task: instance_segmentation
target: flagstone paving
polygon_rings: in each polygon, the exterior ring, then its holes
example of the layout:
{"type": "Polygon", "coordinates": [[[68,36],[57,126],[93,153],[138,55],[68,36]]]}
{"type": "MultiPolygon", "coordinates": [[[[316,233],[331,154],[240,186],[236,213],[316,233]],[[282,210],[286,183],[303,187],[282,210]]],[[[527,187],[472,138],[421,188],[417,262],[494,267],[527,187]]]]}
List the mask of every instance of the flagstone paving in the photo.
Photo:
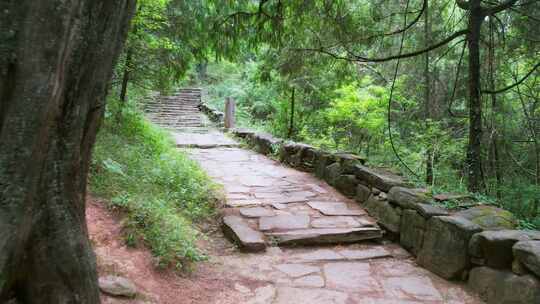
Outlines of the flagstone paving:
{"type": "Polygon", "coordinates": [[[274,242],[289,244],[279,237],[289,234],[299,234],[317,244],[317,230],[328,232],[333,229],[337,236],[328,246],[290,247],[267,247],[265,252],[244,254],[237,252],[217,257],[217,262],[238,274],[242,278],[259,282],[264,286],[254,287],[245,286],[245,303],[292,304],[363,303],[483,303],[462,285],[444,280],[416,265],[413,258],[398,245],[382,241],[357,243],[361,238],[349,238],[355,229],[378,229],[376,223],[354,202],[349,200],[322,181],[307,173],[288,168],[273,160],[250,151],[236,148],[217,148],[208,150],[198,149],[187,150],[194,159],[198,161],[213,179],[223,186],[227,197],[226,206],[227,213],[241,216],[253,231],[275,237],[274,242]],[[356,243],[345,245],[339,241],[351,241],[356,243]],[[274,206],[279,200],[280,208],[274,206]]]}
{"type": "MultiPolygon", "coordinates": [[[[369,304],[433,303],[472,304],[483,303],[462,284],[447,281],[416,265],[411,255],[399,246],[382,239],[382,233],[375,221],[355,202],[346,198],[324,182],[307,173],[289,168],[267,157],[239,147],[216,146],[212,148],[187,148],[187,153],[202,166],[214,181],[222,185],[226,198],[223,210],[223,232],[238,245],[239,249],[224,248],[221,253],[211,259],[216,266],[227,270],[239,296],[235,303],[262,304],[369,304]]],[[[216,301],[217,304],[230,304],[230,298],[216,301]]],[[[214,133],[216,137],[229,138],[221,133],[214,133]]]]}

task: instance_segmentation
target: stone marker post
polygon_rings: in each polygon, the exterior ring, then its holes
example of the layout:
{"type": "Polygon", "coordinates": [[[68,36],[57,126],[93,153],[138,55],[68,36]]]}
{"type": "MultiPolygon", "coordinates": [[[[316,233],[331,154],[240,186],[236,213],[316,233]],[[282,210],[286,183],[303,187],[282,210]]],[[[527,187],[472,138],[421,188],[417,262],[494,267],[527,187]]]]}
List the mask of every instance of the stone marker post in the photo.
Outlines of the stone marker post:
{"type": "Polygon", "coordinates": [[[231,129],[235,127],[235,102],[233,98],[229,97],[227,97],[225,105],[225,116],[224,125],[226,129],[231,129]]]}

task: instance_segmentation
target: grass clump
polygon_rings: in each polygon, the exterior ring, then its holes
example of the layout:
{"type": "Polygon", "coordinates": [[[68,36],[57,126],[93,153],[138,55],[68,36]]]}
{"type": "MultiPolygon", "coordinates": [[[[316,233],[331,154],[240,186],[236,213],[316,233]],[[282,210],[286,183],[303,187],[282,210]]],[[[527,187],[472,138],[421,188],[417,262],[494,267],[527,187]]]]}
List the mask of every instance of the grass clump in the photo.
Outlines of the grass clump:
{"type": "Polygon", "coordinates": [[[126,232],[125,236],[128,244],[134,245],[141,240],[150,248],[159,265],[164,267],[173,266],[180,269],[186,269],[191,263],[205,259],[205,255],[196,245],[196,240],[202,236],[193,224],[215,215],[216,187],[197,164],[176,148],[169,134],[165,131],[147,122],[139,111],[132,105],[125,105],[120,123],[113,120],[116,115],[107,115],[103,126],[98,135],[92,161],[90,176],[90,188],[93,193],[109,200],[109,207],[123,210],[127,216],[125,224],[126,232]]]}

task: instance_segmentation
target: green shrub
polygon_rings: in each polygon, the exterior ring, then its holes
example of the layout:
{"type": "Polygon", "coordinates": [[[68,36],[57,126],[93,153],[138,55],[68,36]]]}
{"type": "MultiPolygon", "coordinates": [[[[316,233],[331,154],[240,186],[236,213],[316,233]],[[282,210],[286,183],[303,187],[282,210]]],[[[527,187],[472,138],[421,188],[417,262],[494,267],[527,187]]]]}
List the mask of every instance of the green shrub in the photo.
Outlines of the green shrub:
{"type": "MultiPolygon", "coordinates": [[[[193,224],[215,214],[214,207],[216,188],[199,166],[176,148],[169,134],[146,121],[140,112],[131,104],[127,104],[122,112],[121,124],[113,120],[116,115],[107,114],[105,122],[98,136],[93,157],[90,175],[90,188],[93,193],[109,200],[109,207],[122,209],[126,214],[126,243],[133,245],[140,239],[149,247],[161,266],[174,266],[178,268],[184,268],[192,262],[205,259],[204,253],[196,247],[196,240],[202,236],[193,224]]],[[[110,108],[113,113],[118,104],[112,100],[110,108]]]]}

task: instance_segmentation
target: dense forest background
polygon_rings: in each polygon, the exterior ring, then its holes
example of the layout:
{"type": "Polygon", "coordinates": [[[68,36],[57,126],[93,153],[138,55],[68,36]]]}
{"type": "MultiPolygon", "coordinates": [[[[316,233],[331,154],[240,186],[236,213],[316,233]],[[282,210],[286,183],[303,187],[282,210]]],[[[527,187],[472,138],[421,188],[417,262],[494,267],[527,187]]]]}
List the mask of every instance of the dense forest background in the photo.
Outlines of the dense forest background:
{"type": "Polygon", "coordinates": [[[435,193],[446,191],[465,193],[469,191],[483,201],[505,207],[520,216],[522,227],[540,227],[540,71],[540,1],[420,0],[396,1],[284,1],[272,0],[250,1],[223,1],[140,0],[124,52],[116,69],[113,88],[119,98],[110,105],[109,115],[120,120],[125,109],[140,107],[149,91],[173,92],[179,86],[199,86],[208,89],[207,103],[222,110],[225,97],[232,97],[237,101],[239,125],[267,131],[277,136],[336,151],[350,151],[367,157],[369,164],[388,167],[400,172],[435,193]]]}

